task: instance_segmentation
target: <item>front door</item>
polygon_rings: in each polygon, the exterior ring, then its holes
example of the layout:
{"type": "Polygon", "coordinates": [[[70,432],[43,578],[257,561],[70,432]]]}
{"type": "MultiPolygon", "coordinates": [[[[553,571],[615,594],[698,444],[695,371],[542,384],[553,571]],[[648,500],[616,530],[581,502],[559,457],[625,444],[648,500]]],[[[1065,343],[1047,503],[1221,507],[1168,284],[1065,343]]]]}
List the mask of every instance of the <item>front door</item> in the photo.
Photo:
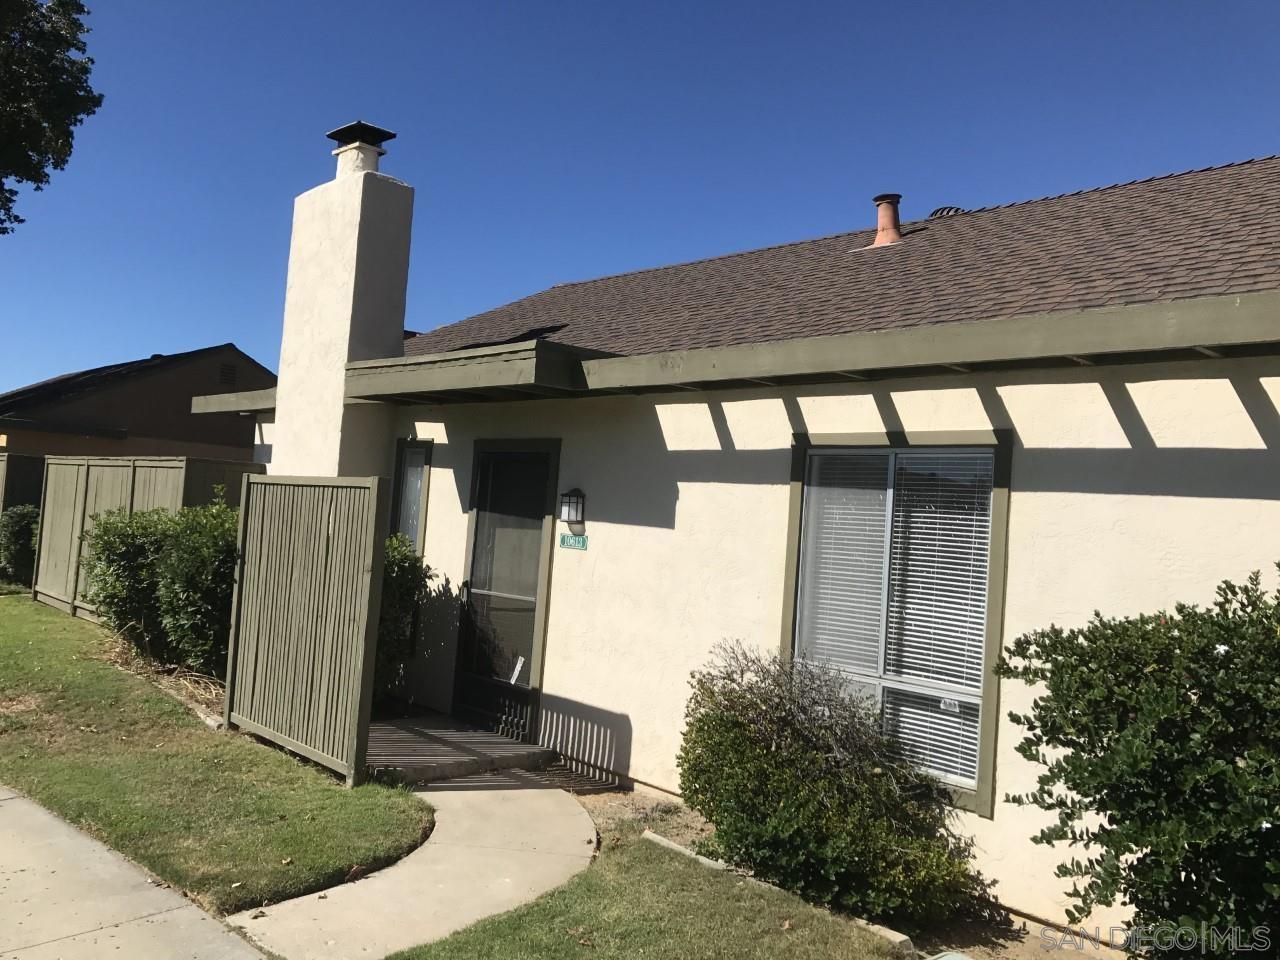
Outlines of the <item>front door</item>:
{"type": "Polygon", "coordinates": [[[558,455],[558,441],[524,442],[477,442],[474,464],[469,578],[464,587],[464,603],[455,682],[455,711],[493,730],[523,740],[535,739],[547,578],[558,455]]]}

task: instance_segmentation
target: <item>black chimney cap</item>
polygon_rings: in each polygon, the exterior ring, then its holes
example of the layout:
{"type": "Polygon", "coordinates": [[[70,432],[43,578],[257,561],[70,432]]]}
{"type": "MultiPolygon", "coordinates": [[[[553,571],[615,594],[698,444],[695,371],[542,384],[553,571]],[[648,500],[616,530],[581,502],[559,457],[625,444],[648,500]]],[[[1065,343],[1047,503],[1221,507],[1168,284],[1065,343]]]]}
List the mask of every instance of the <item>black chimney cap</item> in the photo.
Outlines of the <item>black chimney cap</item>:
{"type": "Polygon", "coordinates": [[[371,145],[376,147],[396,137],[396,133],[362,121],[357,121],[327,132],[326,137],[336,142],[341,146],[359,142],[371,145]]]}

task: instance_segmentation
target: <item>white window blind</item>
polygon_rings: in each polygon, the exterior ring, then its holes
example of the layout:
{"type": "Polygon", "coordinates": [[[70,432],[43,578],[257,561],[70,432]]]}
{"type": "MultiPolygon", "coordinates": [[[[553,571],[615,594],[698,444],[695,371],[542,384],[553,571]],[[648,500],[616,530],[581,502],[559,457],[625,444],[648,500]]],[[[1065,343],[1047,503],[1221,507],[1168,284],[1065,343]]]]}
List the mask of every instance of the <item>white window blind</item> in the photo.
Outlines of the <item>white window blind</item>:
{"type": "Polygon", "coordinates": [[[888,453],[844,456],[813,456],[809,459],[804,514],[801,596],[799,606],[799,645],[802,655],[863,674],[878,674],[883,630],[887,492],[886,479],[890,461],[888,453]]]}
{"type": "Polygon", "coordinates": [[[980,452],[971,454],[907,453],[896,454],[893,481],[892,534],[889,569],[887,629],[884,672],[977,690],[981,689],[985,627],[993,461],[990,453],[980,452]]]}
{"type": "Polygon", "coordinates": [[[800,656],[833,665],[878,693],[886,726],[908,757],[946,780],[973,787],[977,778],[994,458],[990,450],[812,452],[808,460],[803,506],[796,648],[800,656]]]}

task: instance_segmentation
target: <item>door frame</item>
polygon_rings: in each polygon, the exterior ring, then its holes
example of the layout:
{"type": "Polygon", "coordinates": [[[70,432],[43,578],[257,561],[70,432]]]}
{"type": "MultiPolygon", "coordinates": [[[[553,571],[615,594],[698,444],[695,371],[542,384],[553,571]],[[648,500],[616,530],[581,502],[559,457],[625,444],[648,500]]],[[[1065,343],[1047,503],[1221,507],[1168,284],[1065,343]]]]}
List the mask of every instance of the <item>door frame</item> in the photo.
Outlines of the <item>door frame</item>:
{"type": "MultiPolygon", "coordinates": [[[[473,444],[464,566],[466,585],[469,593],[478,510],[477,499],[480,479],[479,466],[482,455],[488,453],[546,453],[549,464],[539,551],[540,563],[535,602],[529,683],[530,706],[529,739],[536,743],[540,717],[540,698],[548,617],[561,443],[560,438],[532,438],[528,439],[476,439],[473,444]]],[[[455,657],[454,676],[455,686],[460,668],[455,657]]],[[[464,640],[460,628],[459,645],[464,640]]]]}

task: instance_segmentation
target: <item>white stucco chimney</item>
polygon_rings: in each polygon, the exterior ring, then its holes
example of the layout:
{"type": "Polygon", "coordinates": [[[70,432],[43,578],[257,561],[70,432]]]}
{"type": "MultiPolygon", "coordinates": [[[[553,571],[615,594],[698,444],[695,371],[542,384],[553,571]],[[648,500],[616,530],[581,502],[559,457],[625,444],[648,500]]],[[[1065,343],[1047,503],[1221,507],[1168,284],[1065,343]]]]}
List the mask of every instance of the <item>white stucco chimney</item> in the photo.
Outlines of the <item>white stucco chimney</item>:
{"type": "Polygon", "coordinates": [[[276,403],[275,437],[270,472],[281,475],[334,476],[389,475],[393,453],[390,408],[381,404],[344,402],[345,367],[348,361],[402,356],[413,195],[412,187],[378,172],[383,143],[395,138],[395,133],[359,121],[326,134],[338,144],[336,178],[295,198],[276,403]]]}

